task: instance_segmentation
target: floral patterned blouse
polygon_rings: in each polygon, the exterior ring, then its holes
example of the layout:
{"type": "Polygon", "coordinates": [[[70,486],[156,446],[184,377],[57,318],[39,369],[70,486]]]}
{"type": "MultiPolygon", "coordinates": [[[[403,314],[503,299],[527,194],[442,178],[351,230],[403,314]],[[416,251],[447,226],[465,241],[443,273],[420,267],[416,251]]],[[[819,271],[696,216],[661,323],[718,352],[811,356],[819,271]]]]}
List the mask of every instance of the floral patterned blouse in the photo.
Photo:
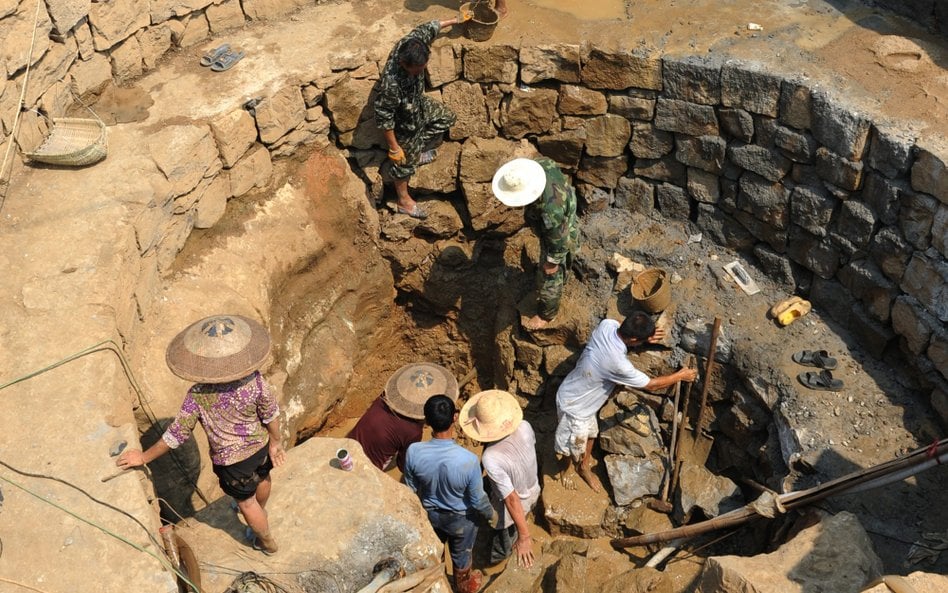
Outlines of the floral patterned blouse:
{"type": "Polygon", "coordinates": [[[258,371],[256,371],[243,379],[223,384],[196,384],[191,387],[176,417],[161,437],[170,448],[175,449],[188,440],[197,421],[200,421],[208,437],[212,462],[216,465],[223,466],[231,465],[248,458],[269,441],[266,425],[276,419],[279,413],[278,403],[258,371]]]}

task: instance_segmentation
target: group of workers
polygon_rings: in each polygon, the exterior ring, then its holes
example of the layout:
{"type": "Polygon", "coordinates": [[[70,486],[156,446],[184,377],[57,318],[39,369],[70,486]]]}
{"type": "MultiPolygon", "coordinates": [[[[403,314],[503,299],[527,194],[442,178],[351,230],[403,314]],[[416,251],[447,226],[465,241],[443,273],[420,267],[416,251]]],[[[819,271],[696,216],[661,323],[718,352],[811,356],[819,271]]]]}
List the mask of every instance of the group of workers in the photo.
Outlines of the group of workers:
{"type": "MultiPolygon", "coordinates": [[[[535,559],[527,517],[540,495],[535,433],[514,396],[502,390],[486,390],[473,396],[458,410],[459,383],[446,368],[426,361],[399,368],[348,436],[359,442],[369,460],[382,471],[398,467],[406,485],[417,494],[437,536],[448,545],[459,593],[475,593],[481,586],[483,574],[473,568],[472,550],[481,518],[492,526],[490,563],[499,563],[515,552],[520,565],[530,567],[535,559]],[[454,441],[456,425],[470,438],[485,445],[481,459],[454,441]],[[432,439],[422,442],[424,423],[430,427],[432,439]]],[[[270,353],[270,336],[264,327],[252,319],[237,315],[214,315],[191,324],[170,341],[165,362],[176,375],[193,382],[177,415],[158,441],[144,451],[129,448],[115,462],[125,470],[146,464],[186,442],[197,422],[201,422],[208,439],[213,468],[222,490],[234,499],[247,524],[247,540],[255,548],[269,555],[279,550],[265,511],[271,488],[270,470],[286,461],[280,434],[279,406],[259,371],[270,353]]],[[[598,325],[574,368],[562,382],[556,394],[557,424],[553,444],[561,465],[558,477],[574,488],[567,471],[571,468],[596,492],[602,489],[589,464],[598,428],[598,412],[618,384],[653,391],[696,378],[696,372],[688,368],[650,379],[626,358],[630,349],[661,342],[664,337],[649,315],[636,311],[621,323],[607,318],[598,325]]],[[[424,95],[424,76],[430,45],[441,29],[469,18],[461,13],[456,19],[421,24],[396,44],[382,72],[375,107],[377,121],[388,143],[391,175],[395,180],[398,212],[418,219],[428,216],[408,192],[408,181],[418,166],[435,159],[434,145],[455,120],[453,112],[424,95]]],[[[538,268],[537,311],[523,325],[529,330],[541,329],[556,316],[572,256],[579,245],[575,192],[567,178],[552,160],[517,158],[498,168],[491,185],[496,198],[508,207],[538,206],[527,211],[535,216],[542,249],[538,268]]]]}

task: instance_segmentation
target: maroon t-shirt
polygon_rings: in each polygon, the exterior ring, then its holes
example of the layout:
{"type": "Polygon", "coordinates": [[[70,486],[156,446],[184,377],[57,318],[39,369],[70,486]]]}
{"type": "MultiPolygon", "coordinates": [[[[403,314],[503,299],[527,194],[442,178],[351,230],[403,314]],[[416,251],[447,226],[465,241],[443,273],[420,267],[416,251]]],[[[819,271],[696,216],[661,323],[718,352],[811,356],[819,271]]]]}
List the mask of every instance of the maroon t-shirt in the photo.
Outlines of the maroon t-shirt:
{"type": "Polygon", "coordinates": [[[404,470],[406,450],[410,444],[421,441],[423,429],[423,423],[398,415],[390,409],[380,396],[374,402],[351,431],[348,436],[361,444],[366,455],[375,466],[384,470],[394,456],[399,470],[404,470]]]}

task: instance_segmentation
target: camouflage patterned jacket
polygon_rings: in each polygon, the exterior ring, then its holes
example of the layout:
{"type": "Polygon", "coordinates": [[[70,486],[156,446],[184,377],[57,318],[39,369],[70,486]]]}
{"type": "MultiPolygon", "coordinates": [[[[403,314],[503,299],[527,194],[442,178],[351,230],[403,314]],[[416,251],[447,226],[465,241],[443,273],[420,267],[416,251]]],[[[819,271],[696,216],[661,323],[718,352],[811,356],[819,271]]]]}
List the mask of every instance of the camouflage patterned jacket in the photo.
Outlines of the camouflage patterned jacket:
{"type": "Polygon", "coordinates": [[[569,181],[553,160],[545,157],[535,159],[543,168],[547,177],[547,182],[540,199],[536,202],[542,223],[540,237],[548,263],[563,264],[568,256],[575,252],[579,244],[579,232],[577,216],[577,200],[575,191],[569,181]]]}
{"type": "Polygon", "coordinates": [[[434,20],[417,27],[396,43],[381,73],[377,88],[377,97],[374,103],[376,122],[381,130],[392,130],[396,129],[409,131],[414,129],[425,90],[425,73],[415,76],[409,75],[399,64],[398,53],[402,46],[408,39],[415,38],[430,46],[440,31],[440,21],[434,20]]]}

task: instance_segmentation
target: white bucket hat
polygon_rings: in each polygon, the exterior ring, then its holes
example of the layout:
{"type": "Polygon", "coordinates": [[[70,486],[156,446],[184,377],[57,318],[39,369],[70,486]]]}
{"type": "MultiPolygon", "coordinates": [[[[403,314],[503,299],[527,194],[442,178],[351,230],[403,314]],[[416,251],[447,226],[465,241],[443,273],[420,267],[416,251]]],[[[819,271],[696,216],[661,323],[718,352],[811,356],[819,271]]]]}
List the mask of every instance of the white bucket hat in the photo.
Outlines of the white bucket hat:
{"type": "Polygon", "coordinates": [[[471,438],[483,443],[495,442],[508,436],[517,430],[523,418],[523,412],[518,402],[512,394],[502,390],[486,390],[471,397],[464,405],[459,416],[459,422],[465,434],[471,438]]]}
{"type": "Polygon", "coordinates": [[[542,193],[546,185],[546,175],[542,166],[533,159],[525,158],[517,158],[504,164],[495,172],[492,182],[492,190],[496,198],[509,207],[518,207],[527,205],[535,201],[542,193]]]}

